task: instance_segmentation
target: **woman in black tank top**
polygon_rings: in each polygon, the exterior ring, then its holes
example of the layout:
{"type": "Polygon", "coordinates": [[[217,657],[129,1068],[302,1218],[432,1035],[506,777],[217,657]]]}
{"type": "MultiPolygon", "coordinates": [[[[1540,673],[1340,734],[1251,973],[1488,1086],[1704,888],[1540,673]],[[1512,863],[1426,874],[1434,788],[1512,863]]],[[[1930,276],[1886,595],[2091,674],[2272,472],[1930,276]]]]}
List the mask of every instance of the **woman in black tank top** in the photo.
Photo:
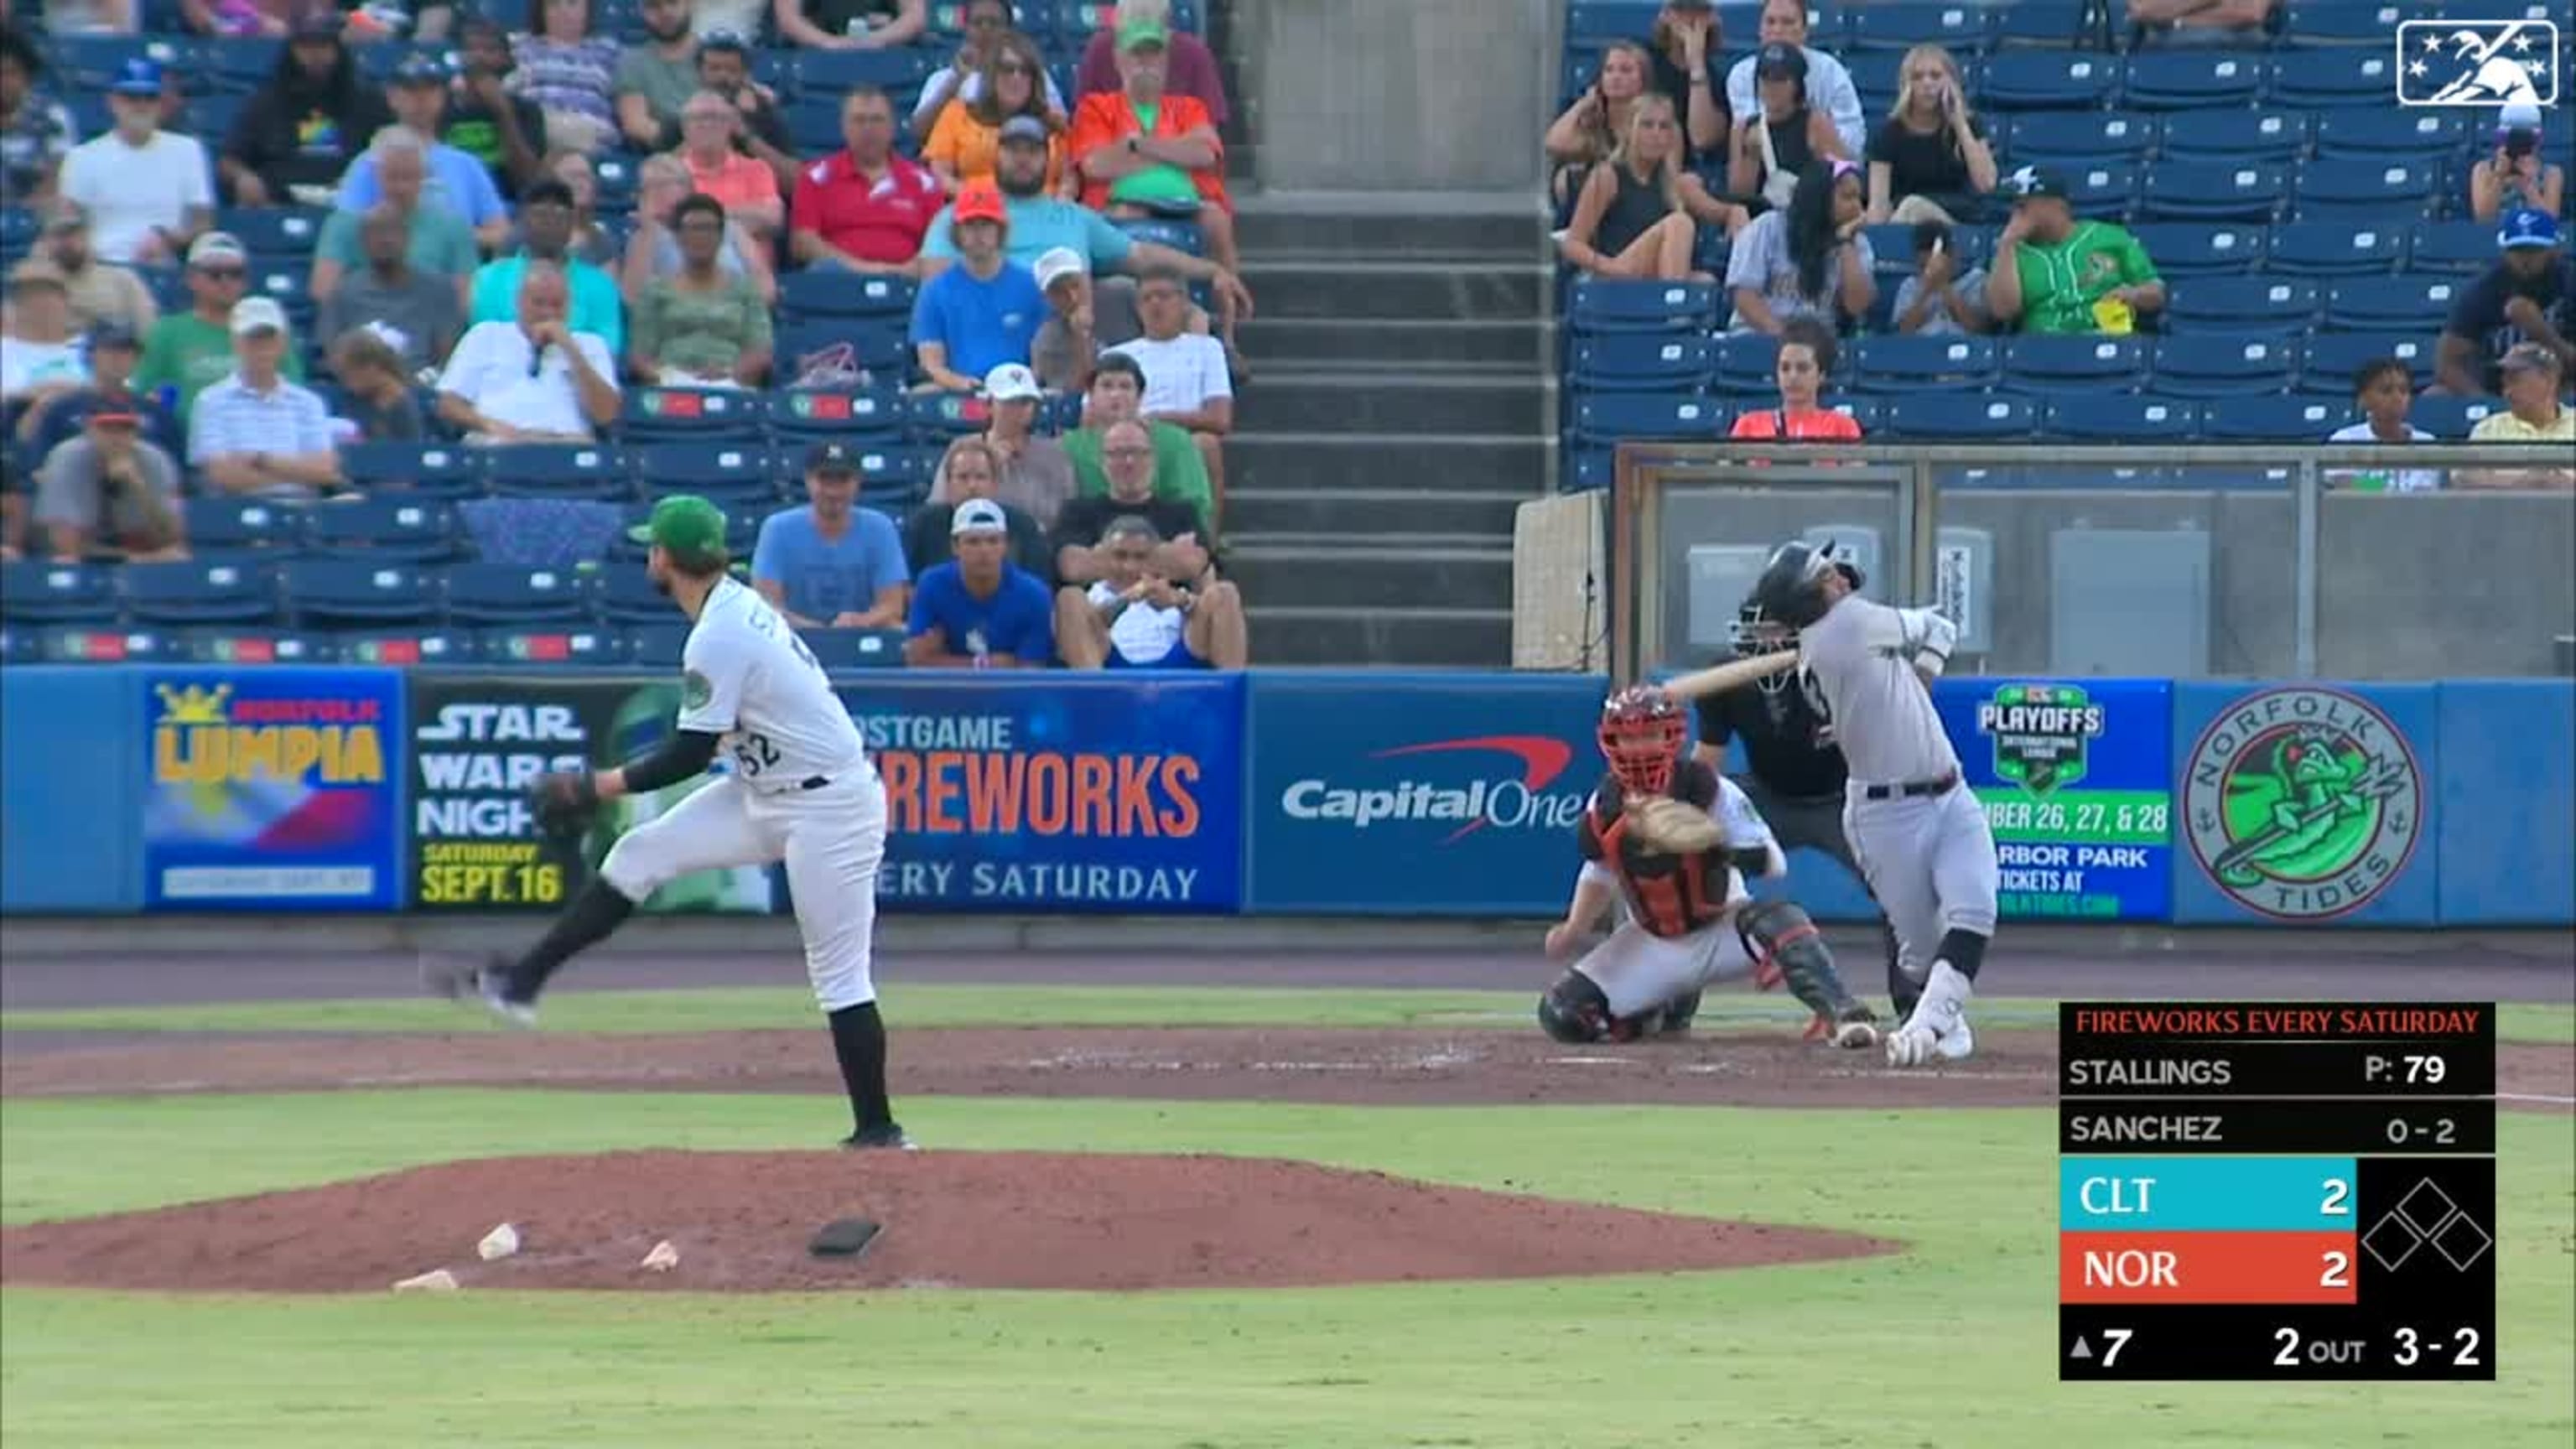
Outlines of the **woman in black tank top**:
{"type": "Polygon", "coordinates": [[[1765,46],[1757,60],[1755,74],[1760,107],[1755,115],[1739,118],[1729,161],[1728,193],[1746,198],[1751,215],[1786,206],[1798,177],[1816,160],[1849,159],[1829,115],[1811,108],[1807,92],[1807,63],[1801,47],[1776,42],[1765,46]]]}
{"type": "Polygon", "coordinates": [[[1606,162],[1590,171],[1578,196],[1573,217],[1559,238],[1564,259],[1591,274],[1609,278],[1714,282],[1714,276],[1693,269],[1692,258],[1701,221],[1736,232],[1747,219],[1743,209],[1712,198],[1699,178],[1682,170],[1683,141],[1676,110],[1668,96],[1650,92],[1633,102],[1628,133],[1606,162]]]}

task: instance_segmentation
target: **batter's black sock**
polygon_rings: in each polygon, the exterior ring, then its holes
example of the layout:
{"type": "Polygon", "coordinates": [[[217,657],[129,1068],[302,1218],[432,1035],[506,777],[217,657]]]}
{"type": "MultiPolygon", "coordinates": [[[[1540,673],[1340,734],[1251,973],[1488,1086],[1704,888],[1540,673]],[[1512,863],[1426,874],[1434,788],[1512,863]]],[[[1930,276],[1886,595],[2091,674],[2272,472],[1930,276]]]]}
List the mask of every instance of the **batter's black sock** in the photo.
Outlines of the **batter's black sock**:
{"type": "Polygon", "coordinates": [[[1976,933],[1953,929],[1944,932],[1937,949],[1937,959],[1945,960],[1964,977],[1972,982],[1977,978],[1988,937],[1976,933]]]}
{"type": "Polygon", "coordinates": [[[856,1121],[857,1131],[862,1134],[894,1126],[886,1083],[886,1034],[877,1003],[870,1002],[829,1012],[828,1019],[837,1058],[856,1121]]]}
{"type": "Polygon", "coordinates": [[[574,955],[612,934],[634,910],[636,904],[596,875],[582,889],[546,934],[506,972],[505,996],[511,1001],[533,1003],[552,974],[574,955]]]}
{"type": "Polygon", "coordinates": [[[1900,947],[1892,925],[1883,919],[1881,925],[1887,982],[1895,1019],[1901,1022],[1910,1016],[1921,994],[1921,983],[1908,977],[1902,969],[1900,947]]]}

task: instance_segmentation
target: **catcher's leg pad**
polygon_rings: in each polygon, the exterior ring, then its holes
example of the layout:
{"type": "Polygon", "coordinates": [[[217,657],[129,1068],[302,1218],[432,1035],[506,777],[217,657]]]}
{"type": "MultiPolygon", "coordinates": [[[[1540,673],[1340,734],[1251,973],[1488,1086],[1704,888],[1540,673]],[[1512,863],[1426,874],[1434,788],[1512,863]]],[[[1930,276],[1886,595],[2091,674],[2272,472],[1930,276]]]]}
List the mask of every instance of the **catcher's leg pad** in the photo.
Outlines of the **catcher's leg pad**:
{"type": "Polygon", "coordinates": [[[1746,951],[1756,964],[1756,977],[1784,983],[1794,996],[1818,1015],[1832,1019],[1854,1004],[1817,925],[1795,902],[1781,900],[1751,904],[1740,911],[1735,924],[1746,951]]]}
{"type": "Polygon", "coordinates": [[[1543,992],[1537,1004],[1537,1020],[1548,1037],[1563,1044],[1584,1044],[1599,1041],[1611,1035],[1614,1024],[1607,997],[1596,983],[1579,972],[1569,969],[1543,992]]]}

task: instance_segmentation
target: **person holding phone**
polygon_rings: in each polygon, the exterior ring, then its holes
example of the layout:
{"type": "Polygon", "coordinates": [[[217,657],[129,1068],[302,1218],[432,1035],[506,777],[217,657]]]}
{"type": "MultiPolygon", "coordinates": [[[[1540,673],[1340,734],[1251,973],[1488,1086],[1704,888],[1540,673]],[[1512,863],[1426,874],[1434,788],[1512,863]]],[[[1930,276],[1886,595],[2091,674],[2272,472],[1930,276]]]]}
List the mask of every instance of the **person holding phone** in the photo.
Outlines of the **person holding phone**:
{"type": "Polygon", "coordinates": [[[2540,154],[2541,116],[2537,106],[2521,102],[2500,109],[2493,153],[2480,159],[2471,170],[2469,186],[2472,215],[2481,222],[2493,222],[2507,212],[2529,208],[2553,216],[2560,215],[2566,177],[2562,167],[2545,161],[2540,154]]]}
{"type": "Polygon", "coordinates": [[[1631,108],[1647,87],[1649,56],[1645,47],[1633,41],[1614,42],[1603,54],[1594,82],[1550,125],[1543,142],[1544,152],[1553,167],[1551,194],[1560,206],[1572,205],[1591,169],[1609,157],[1627,133],[1631,108]]]}
{"type": "Polygon", "coordinates": [[[1955,59],[1941,46],[1925,44],[1907,51],[1901,66],[1901,89],[1892,111],[1870,139],[1867,154],[1869,223],[1938,221],[1952,224],[1975,221],[1998,180],[1998,168],[1982,121],[1971,111],[1955,59]]]}

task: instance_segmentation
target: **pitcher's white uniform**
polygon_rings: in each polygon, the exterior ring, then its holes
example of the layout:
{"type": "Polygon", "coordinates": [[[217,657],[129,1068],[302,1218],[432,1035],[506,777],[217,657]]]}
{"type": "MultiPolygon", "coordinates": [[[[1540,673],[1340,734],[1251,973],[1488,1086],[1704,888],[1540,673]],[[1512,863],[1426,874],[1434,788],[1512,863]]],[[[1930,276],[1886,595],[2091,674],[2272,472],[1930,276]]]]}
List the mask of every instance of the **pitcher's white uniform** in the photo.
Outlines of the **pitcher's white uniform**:
{"type": "Polygon", "coordinates": [[[1849,767],[1843,820],[1849,843],[1899,939],[1900,969],[1919,986],[1930,971],[1943,931],[1955,929],[1990,937],[1995,929],[1999,874],[1996,848],[1984,807],[1969,787],[1918,668],[1937,676],[1956,641],[1956,625],[1929,609],[1898,609],[1854,595],[1844,597],[1799,634],[1801,685],[1831,726],[1849,767]]]}
{"type": "Polygon", "coordinates": [[[678,729],[720,734],[719,756],[731,760],[731,772],[617,841],[600,869],[605,881],[630,900],[643,900],[666,881],[689,872],[784,860],[815,996],[826,1013],[874,1001],[871,958],[876,876],[883,858],[887,818],[885,793],[856,728],[812,653],[771,606],[748,587],[728,576],[711,590],[685,643],[683,700],[678,729]]]}
{"type": "MultiPolygon", "coordinates": [[[[1677,997],[1712,983],[1748,975],[1754,966],[1733,923],[1733,914],[1751,899],[1741,873],[1730,867],[1726,882],[1725,912],[1716,923],[1674,938],[1655,935],[1630,913],[1613,933],[1572,965],[1602,990],[1612,1015],[1623,1018],[1658,1009],[1677,997]]],[[[1749,852],[1758,845],[1767,855],[1766,876],[1783,873],[1786,861],[1768,825],[1741,789],[1723,776],[1716,776],[1717,802],[1711,813],[1721,825],[1729,852],[1749,852]]],[[[1599,882],[1624,890],[1626,885],[1610,864],[1587,860],[1580,879],[1599,882]]]]}

